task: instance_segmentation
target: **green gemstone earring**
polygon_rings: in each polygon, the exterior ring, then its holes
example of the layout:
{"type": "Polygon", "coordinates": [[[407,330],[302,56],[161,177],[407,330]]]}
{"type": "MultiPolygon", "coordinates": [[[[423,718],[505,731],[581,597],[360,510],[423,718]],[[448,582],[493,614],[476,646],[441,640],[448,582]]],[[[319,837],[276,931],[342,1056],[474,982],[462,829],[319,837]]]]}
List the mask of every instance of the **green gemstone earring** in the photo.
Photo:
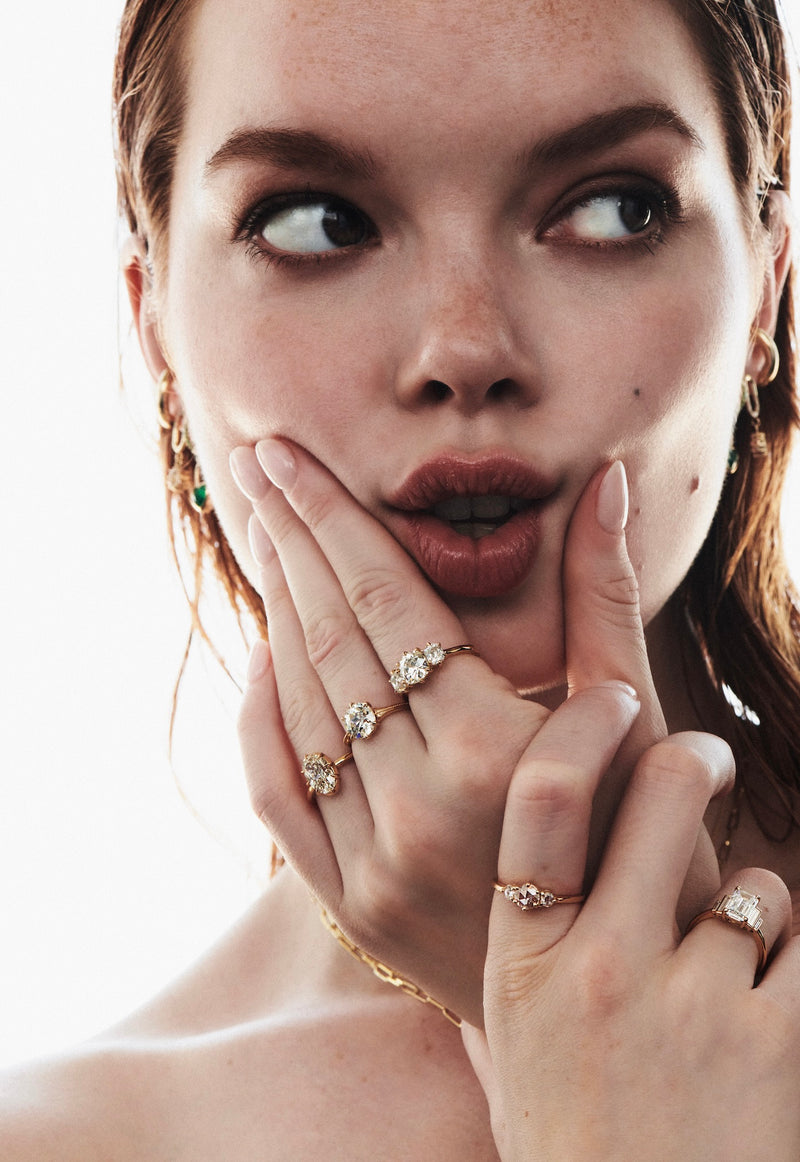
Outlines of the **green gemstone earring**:
{"type": "Polygon", "coordinates": [[[199,513],[208,513],[214,509],[183,417],[176,418],[172,413],[169,397],[173,390],[174,380],[170,370],[165,368],[158,381],[158,420],[162,431],[170,434],[165,449],[167,459],[166,486],[173,494],[185,496],[193,509],[199,513]]]}

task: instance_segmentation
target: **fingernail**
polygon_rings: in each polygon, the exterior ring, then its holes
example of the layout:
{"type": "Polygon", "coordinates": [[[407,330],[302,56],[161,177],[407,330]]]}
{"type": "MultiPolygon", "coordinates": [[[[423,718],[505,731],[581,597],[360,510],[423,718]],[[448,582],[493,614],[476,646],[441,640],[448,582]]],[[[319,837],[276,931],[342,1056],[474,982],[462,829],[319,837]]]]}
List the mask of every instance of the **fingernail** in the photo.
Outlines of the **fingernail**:
{"type": "Polygon", "coordinates": [[[236,484],[246,497],[251,500],[259,500],[265,496],[269,487],[268,482],[252,448],[244,446],[239,446],[232,451],[229,458],[229,463],[232,475],[236,484]]]}
{"type": "Polygon", "coordinates": [[[602,687],[619,690],[634,702],[638,704],[640,700],[639,696],[634,687],[627,683],[620,680],[611,679],[598,684],[602,687]]]}
{"type": "Polygon", "coordinates": [[[246,677],[249,684],[252,684],[260,680],[265,674],[268,668],[269,652],[267,644],[263,639],[259,638],[255,642],[251,650],[249,658],[246,677]]]}
{"type": "Polygon", "coordinates": [[[268,564],[274,555],[275,551],[273,543],[255,514],[251,514],[248,524],[248,536],[251,552],[258,566],[264,567],[268,564]]]}
{"type": "Polygon", "coordinates": [[[297,468],[295,458],[288,446],[277,439],[266,439],[259,442],[256,446],[256,454],[263,470],[275,486],[282,490],[288,489],[294,482],[297,472],[297,468]]]}
{"type": "Polygon", "coordinates": [[[622,461],[616,460],[608,469],[598,489],[596,500],[596,518],[601,527],[610,534],[620,534],[625,529],[628,513],[628,489],[626,472],[622,461]]]}

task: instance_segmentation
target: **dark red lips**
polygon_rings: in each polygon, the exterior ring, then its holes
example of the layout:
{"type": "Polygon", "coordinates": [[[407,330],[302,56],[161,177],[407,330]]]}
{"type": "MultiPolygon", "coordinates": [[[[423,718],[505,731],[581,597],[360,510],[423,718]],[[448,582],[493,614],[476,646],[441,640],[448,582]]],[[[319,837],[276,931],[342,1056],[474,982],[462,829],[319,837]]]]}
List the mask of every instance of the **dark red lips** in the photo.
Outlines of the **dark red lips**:
{"type": "Polygon", "coordinates": [[[477,459],[445,454],[427,462],[414,471],[389,500],[396,511],[389,522],[398,538],[437,587],[452,595],[477,598],[501,596],[516,588],[531,570],[540,542],[540,521],[543,504],[557,490],[557,483],[519,459],[501,454],[477,459]],[[476,540],[455,531],[448,522],[433,515],[433,506],[453,497],[505,496],[526,502],[526,508],[512,515],[493,532],[476,540]]]}

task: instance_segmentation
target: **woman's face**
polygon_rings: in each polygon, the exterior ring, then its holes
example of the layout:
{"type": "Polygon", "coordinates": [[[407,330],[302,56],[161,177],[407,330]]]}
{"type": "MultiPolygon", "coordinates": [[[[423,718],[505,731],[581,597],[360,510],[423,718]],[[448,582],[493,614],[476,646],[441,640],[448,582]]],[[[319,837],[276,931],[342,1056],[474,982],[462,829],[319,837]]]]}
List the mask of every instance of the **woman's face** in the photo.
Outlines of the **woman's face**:
{"type": "Polygon", "coordinates": [[[174,179],[167,270],[159,306],[161,331],[214,503],[240,563],[255,578],[245,533],[249,509],[226,466],[231,448],[274,434],[290,437],[313,453],[413,555],[464,621],[468,640],[522,688],[558,682],[562,664],[561,558],[570,515],[590,476],[610,458],[623,458],[631,483],[630,552],[641,581],[645,618],[653,618],[681,580],[705,537],[722,486],[751,328],[757,317],[764,269],[729,172],[720,119],[705,67],[687,29],[666,0],[486,0],[329,0],[201,0],[190,28],[188,111],[174,179]]]}

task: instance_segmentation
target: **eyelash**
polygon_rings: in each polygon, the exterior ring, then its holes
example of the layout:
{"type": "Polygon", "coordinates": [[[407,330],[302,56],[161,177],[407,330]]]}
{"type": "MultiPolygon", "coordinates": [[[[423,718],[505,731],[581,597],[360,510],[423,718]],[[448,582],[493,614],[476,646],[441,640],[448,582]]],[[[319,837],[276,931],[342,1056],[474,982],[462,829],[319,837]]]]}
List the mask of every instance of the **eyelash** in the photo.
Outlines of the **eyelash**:
{"type": "Polygon", "coordinates": [[[300,192],[291,192],[273,195],[260,201],[248,210],[235,228],[235,240],[245,242],[247,256],[253,260],[261,260],[277,266],[301,267],[311,265],[319,266],[329,261],[341,261],[373,245],[378,231],[367,215],[341,197],[319,190],[307,190],[300,192]],[[371,233],[369,239],[359,244],[330,250],[301,253],[286,251],[271,250],[256,241],[256,237],[267,221],[282,209],[288,209],[304,205],[313,205],[324,202],[353,211],[362,218],[371,233]]]}
{"type": "MultiPolygon", "coordinates": [[[[378,237],[378,231],[367,215],[341,197],[318,190],[276,194],[261,200],[249,209],[236,225],[234,239],[245,243],[247,256],[253,260],[262,260],[272,265],[298,268],[323,265],[329,261],[340,262],[353,257],[373,245],[378,237]],[[371,235],[364,242],[329,250],[304,253],[272,250],[255,240],[264,223],[281,210],[303,205],[314,205],[323,202],[344,207],[362,218],[371,235]]],[[[596,199],[611,198],[641,199],[651,205],[655,220],[653,229],[641,236],[633,235],[627,238],[610,239],[552,238],[553,243],[587,251],[635,254],[654,254],[654,246],[665,243],[671,229],[681,225],[686,220],[677,190],[668,184],[657,184],[641,179],[637,181],[620,177],[589,189],[583,188],[578,196],[550,212],[535,233],[536,241],[547,240],[547,231],[596,199]]]]}

